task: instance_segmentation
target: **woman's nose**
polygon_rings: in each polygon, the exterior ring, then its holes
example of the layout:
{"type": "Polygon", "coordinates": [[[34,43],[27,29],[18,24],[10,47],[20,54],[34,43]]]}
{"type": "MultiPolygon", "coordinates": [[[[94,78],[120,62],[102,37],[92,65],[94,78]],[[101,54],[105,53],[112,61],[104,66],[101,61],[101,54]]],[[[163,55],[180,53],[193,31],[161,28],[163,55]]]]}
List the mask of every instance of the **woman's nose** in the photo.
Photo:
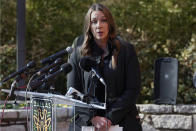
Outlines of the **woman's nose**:
{"type": "Polygon", "coordinates": [[[101,28],[102,26],[102,22],[100,21],[97,22],[97,27],[101,28]]]}

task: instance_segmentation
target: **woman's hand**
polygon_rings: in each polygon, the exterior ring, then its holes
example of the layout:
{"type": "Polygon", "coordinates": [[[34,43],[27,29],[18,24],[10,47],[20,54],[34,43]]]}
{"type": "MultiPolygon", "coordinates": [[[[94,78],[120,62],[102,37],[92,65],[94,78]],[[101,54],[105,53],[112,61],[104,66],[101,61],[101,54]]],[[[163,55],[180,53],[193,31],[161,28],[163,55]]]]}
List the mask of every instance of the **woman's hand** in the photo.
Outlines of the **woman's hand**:
{"type": "Polygon", "coordinates": [[[101,131],[107,131],[107,129],[109,129],[111,127],[112,123],[110,120],[104,117],[98,116],[94,116],[96,117],[93,117],[91,121],[92,123],[95,127],[96,131],[98,130],[101,131]]]}

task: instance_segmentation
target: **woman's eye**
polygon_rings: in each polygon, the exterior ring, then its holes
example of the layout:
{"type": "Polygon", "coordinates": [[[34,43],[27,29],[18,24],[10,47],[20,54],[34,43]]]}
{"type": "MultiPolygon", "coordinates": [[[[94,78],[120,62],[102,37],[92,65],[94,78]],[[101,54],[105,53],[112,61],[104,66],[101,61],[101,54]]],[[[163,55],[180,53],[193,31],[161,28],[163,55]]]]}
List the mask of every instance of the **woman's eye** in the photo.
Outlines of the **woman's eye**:
{"type": "Polygon", "coordinates": [[[94,21],[92,21],[90,22],[94,24],[98,22],[96,20],[92,20],[94,21]]]}
{"type": "Polygon", "coordinates": [[[102,19],[104,20],[100,20],[103,22],[107,22],[107,19],[102,19]]]}
{"type": "Polygon", "coordinates": [[[107,22],[107,19],[102,19],[100,20],[92,20],[91,23],[93,24],[97,24],[98,21],[103,23],[107,22]]]}

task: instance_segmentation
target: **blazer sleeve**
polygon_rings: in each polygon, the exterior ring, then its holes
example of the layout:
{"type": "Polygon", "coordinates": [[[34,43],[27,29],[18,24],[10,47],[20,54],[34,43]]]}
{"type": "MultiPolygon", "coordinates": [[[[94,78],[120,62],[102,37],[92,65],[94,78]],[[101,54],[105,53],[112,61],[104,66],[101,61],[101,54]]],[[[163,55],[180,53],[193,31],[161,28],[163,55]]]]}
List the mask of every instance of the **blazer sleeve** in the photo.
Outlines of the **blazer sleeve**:
{"type": "Polygon", "coordinates": [[[78,90],[79,91],[83,90],[81,89],[82,81],[80,73],[81,73],[80,69],[78,65],[78,58],[79,60],[78,56],[79,54],[77,53],[79,53],[77,44],[78,42],[78,36],[74,41],[72,45],[73,51],[71,54],[68,59],[68,64],[69,62],[72,66],[72,70],[69,74],[68,72],[67,79],[67,88],[72,87],[78,90]]]}
{"type": "Polygon", "coordinates": [[[109,109],[109,110],[105,116],[111,120],[113,124],[118,124],[130,111],[134,113],[134,115],[137,114],[137,111],[135,107],[137,97],[138,97],[140,90],[141,83],[140,76],[140,69],[138,59],[134,48],[132,44],[127,43],[125,49],[123,49],[123,53],[125,53],[125,63],[124,61],[125,66],[124,66],[126,70],[125,71],[124,80],[125,78],[125,85],[124,90],[121,96],[113,103],[109,109]]]}

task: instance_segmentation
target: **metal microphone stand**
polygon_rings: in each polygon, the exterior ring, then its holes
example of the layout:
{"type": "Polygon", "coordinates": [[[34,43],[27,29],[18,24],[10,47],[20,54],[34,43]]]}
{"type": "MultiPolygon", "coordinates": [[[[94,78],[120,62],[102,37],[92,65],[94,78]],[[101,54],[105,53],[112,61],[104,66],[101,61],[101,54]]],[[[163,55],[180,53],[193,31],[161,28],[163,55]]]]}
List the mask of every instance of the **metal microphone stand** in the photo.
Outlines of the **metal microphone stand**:
{"type": "MultiPolygon", "coordinates": [[[[86,101],[89,105],[89,103],[92,104],[97,104],[102,105],[102,102],[101,104],[97,98],[96,98],[95,94],[95,90],[97,87],[98,80],[99,80],[95,74],[95,72],[93,71],[91,71],[91,77],[90,75],[91,79],[91,83],[87,93],[88,94],[83,97],[87,96],[86,97],[86,101]]],[[[106,103],[107,99],[106,101],[107,97],[107,86],[105,82],[103,81],[99,81],[104,85],[105,99],[104,98],[105,102],[103,106],[106,107],[106,103]]]]}
{"type": "Polygon", "coordinates": [[[11,85],[11,88],[9,93],[9,97],[11,97],[11,95],[12,95],[14,90],[14,86],[16,86],[17,80],[14,80],[11,85]]]}
{"type": "Polygon", "coordinates": [[[12,82],[11,87],[9,94],[9,97],[11,97],[12,93],[13,95],[14,87],[16,87],[18,83],[22,78],[21,75],[22,74],[18,75],[14,81],[12,82]]]}
{"type": "MultiPolygon", "coordinates": [[[[103,79],[99,79],[100,82],[104,85],[105,95],[105,102],[103,106],[106,108],[107,94],[107,86],[103,79]]],[[[92,71],[92,76],[96,78],[95,79],[97,80],[95,84],[97,84],[98,79],[96,79],[97,78],[96,73],[93,69],[92,71]]],[[[96,104],[101,104],[97,99],[98,103],[96,104]]],[[[95,90],[95,89],[94,88],[94,90],[95,90]]],[[[94,93],[95,93],[95,92],[94,91],[94,93]]],[[[96,97],[95,96],[95,98],[96,98],[96,97]]]]}
{"type": "Polygon", "coordinates": [[[95,90],[97,83],[97,79],[95,75],[91,72],[90,77],[91,80],[89,88],[87,90],[87,94],[84,95],[83,100],[85,102],[89,104],[92,104],[93,101],[94,103],[96,98],[95,95],[95,90]]]}

